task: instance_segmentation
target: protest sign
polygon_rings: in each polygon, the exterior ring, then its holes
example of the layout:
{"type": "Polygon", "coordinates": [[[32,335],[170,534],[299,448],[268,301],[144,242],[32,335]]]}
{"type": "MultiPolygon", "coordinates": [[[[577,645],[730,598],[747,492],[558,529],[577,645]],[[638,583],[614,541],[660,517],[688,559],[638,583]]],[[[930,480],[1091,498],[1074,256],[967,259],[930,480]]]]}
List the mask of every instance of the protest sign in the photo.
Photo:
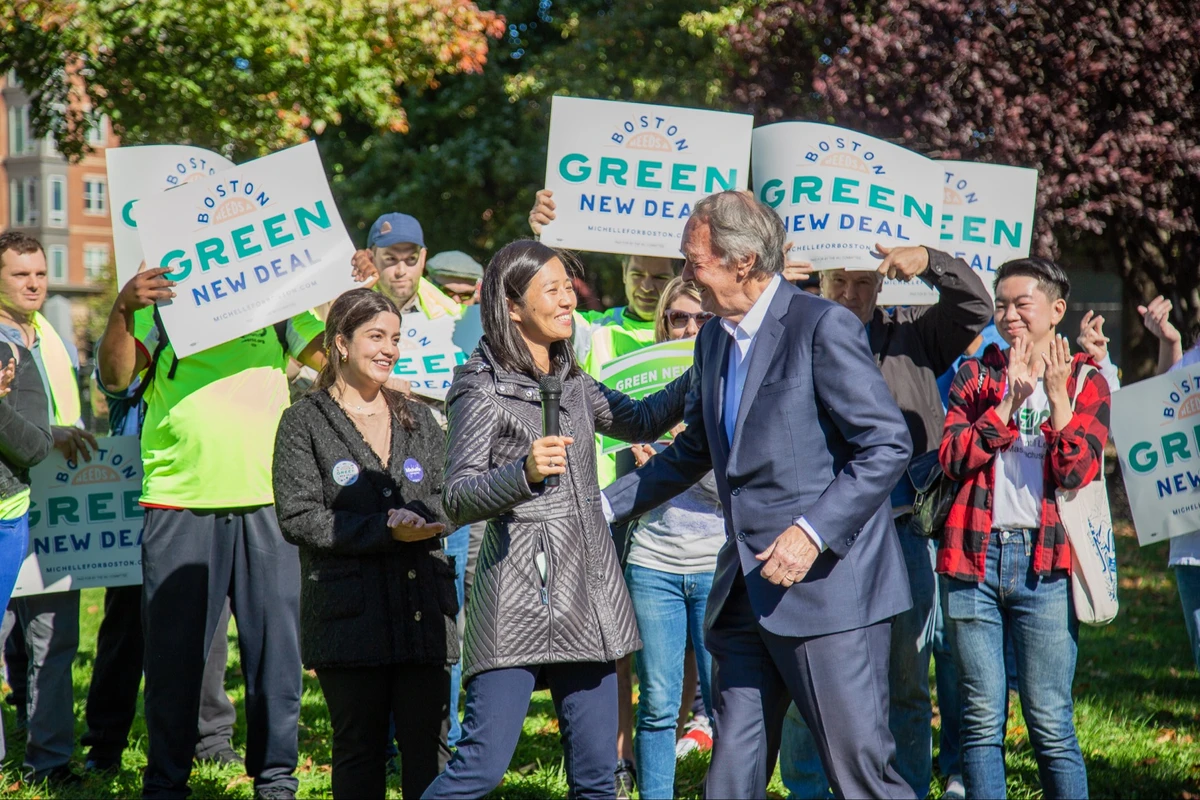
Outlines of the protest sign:
{"type": "Polygon", "coordinates": [[[141,584],[143,510],[138,504],[142,487],[142,468],[139,439],[135,436],[100,438],[91,461],[70,462],[56,450],[30,472],[31,493],[29,547],[12,596],[22,596],[94,587],[141,584]]]}
{"type": "Polygon", "coordinates": [[[1110,421],[1112,432],[1140,546],[1200,530],[1200,364],[1124,387],[1113,394],[1110,421]]]}
{"type": "Polygon", "coordinates": [[[476,347],[483,334],[479,305],[466,306],[459,317],[444,312],[432,320],[421,313],[408,313],[403,316],[399,356],[392,373],[410,382],[413,394],[444,401],[453,379],[454,368],[467,360],[476,347]]]}
{"type": "MultiPolygon", "coordinates": [[[[685,339],[665,342],[640,349],[615,359],[601,366],[599,378],[600,382],[635,399],[641,399],[665,387],[672,381],[684,374],[693,364],[695,339],[685,339]]],[[[606,454],[614,453],[629,447],[629,443],[601,435],[601,453],[606,454]]]]}
{"type": "Polygon", "coordinates": [[[354,248],[332,198],[315,143],[309,142],[226,170],[165,193],[139,207],[138,229],[148,266],[174,268],[168,277],[175,282],[176,299],[159,309],[176,354],[181,358],[258,330],[330,300],[355,286],[350,266],[354,248]]]}
{"type": "Polygon", "coordinates": [[[1028,257],[1031,248],[1037,192],[1038,172],[1032,169],[992,164],[955,161],[939,161],[945,173],[943,212],[938,248],[966,261],[979,274],[991,294],[996,270],[1006,261],[1028,257]]]}
{"type": "Polygon", "coordinates": [[[144,255],[137,228],[137,204],[141,199],[151,198],[164,191],[206,177],[233,166],[232,162],[218,154],[202,148],[184,145],[152,145],[148,146],[127,146],[106,149],[109,196],[113,213],[112,227],[118,288],[122,287],[135,276],[144,255]]]}
{"type": "Polygon", "coordinates": [[[752,116],[687,108],[554,96],[552,106],[545,187],[554,191],[556,220],[542,229],[541,240],[552,246],[602,252],[679,258],[683,229],[695,203],[714,192],[747,188],[752,116]]]}
{"type": "Polygon", "coordinates": [[[753,137],[753,168],[756,197],[780,214],[792,245],[790,257],[811,262],[815,269],[876,270],[883,256],[874,249],[877,243],[887,247],[926,245],[937,246],[943,198],[941,167],[932,160],[897,145],[843,128],[812,122],[780,122],[755,129],[753,137]]]}
{"type": "MultiPolygon", "coordinates": [[[[992,295],[996,269],[1006,261],[1027,257],[1031,249],[1038,176],[1037,170],[993,164],[939,160],[945,176],[941,229],[936,247],[966,261],[979,276],[992,295]]],[[[938,292],[920,281],[904,282],[887,280],[880,296],[880,305],[926,304],[938,301],[938,292]]]]}

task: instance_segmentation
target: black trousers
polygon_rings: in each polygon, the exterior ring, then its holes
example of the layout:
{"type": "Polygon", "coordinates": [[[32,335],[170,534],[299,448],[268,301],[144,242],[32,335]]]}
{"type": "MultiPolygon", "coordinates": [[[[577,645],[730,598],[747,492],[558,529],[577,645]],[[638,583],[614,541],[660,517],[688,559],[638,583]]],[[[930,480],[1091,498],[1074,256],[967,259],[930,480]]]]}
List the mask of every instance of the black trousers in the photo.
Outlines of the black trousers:
{"type": "Polygon", "coordinates": [[[247,734],[246,773],[255,779],[256,789],[295,790],[302,672],[299,641],[300,568],[297,548],[284,541],[272,506],[217,511],[147,508],[143,541],[143,627],[145,642],[145,715],[149,742],[143,788],[144,797],[187,797],[196,739],[205,661],[228,597],[237,628],[244,680],[247,734]]]}
{"type": "Polygon", "coordinates": [[[449,669],[442,665],[388,665],[375,667],[324,667],[316,670],[329,711],[333,733],[332,789],[334,798],[383,798],[386,790],[386,751],[390,714],[396,721],[396,739],[401,758],[403,798],[418,798],[445,767],[451,754],[446,742],[449,725],[449,669]]]}
{"type": "MultiPolygon", "coordinates": [[[[98,634],[96,655],[85,710],[87,730],[80,742],[90,749],[90,757],[119,759],[128,742],[128,737],[136,712],[137,698],[141,684],[144,653],[141,606],[142,585],[109,587],[105,592],[104,615],[98,634]]],[[[210,758],[230,746],[237,711],[225,692],[225,675],[228,653],[227,633],[230,613],[227,601],[213,638],[204,669],[195,753],[198,759],[210,758]]]]}

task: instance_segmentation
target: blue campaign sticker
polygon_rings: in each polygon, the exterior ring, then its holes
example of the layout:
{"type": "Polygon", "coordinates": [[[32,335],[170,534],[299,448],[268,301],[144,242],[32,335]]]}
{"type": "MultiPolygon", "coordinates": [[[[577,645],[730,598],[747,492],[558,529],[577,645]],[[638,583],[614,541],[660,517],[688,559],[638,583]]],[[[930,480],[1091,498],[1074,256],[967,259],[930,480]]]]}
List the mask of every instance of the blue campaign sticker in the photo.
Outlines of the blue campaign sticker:
{"type": "Polygon", "coordinates": [[[411,482],[420,482],[424,476],[424,471],[422,465],[416,460],[412,458],[407,458],[403,465],[403,469],[406,476],[411,482]]]}
{"type": "Polygon", "coordinates": [[[349,460],[342,460],[335,463],[332,469],[332,476],[334,481],[341,486],[347,486],[351,485],[357,481],[359,476],[360,470],[359,466],[354,462],[349,460]]]}

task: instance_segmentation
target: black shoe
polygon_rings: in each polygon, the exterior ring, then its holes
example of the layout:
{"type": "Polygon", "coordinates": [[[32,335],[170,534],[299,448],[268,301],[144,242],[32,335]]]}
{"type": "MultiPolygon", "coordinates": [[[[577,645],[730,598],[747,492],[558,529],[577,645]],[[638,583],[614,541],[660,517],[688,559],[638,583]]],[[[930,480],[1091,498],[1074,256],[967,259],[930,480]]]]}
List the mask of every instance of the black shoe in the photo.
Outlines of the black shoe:
{"type": "Polygon", "coordinates": [[[214,763],[222,767],[234,764],[240,765],[244,765],[244,758],[230,746],[227,746],[222,749],[211,754],[202,757],[198,760],[214,763]]]}
{"type": "Polygon", "coordinates": [[[27,785],[36,785],[44,782],[52,788],[63,789],[83,784],[83,777],[72,770],[69,765],[65,764],[43,772],[27,775],[24,781],[27,785]]]}
{"type": "Polygon", "coordinates": [[[88,773],[101,773],[116,772],[120,770],[121,764],[121,755],[107,756],[91,753],[86,760],[84,770],[88,773]]]}
{"type": "Polygon", "coordinates": [[[634,763],[628,760],[621,759],[618,763],[615,773],[615,792],[618,800],[630,800],[632,793],[636,787],[636,771],[634,763]]]}

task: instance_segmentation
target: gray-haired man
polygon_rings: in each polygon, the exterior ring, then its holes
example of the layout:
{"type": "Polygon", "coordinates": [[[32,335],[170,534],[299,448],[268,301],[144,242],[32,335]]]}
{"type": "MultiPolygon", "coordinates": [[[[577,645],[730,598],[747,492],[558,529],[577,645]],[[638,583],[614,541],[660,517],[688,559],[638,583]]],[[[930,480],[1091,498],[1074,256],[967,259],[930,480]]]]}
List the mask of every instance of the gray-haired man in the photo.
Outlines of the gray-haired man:
{"type": "Polygon", "coordinates": [[[903,559],[887,500],[908,462],[912,447],[908,430],[871,354],[863,324],[845,308],[802,291],[782,280],[785,229],[773,211],[745,193],[723,192],[698,202],[683,234],[684,276],[701,287],[702,308],[723,318],[699,332],[685,417],[686,430],[644,467],[612,484],[604,493],[616,522],[631,518],[675,496],[712,469],[716,477],[725,514],[727,542],[720,552],[706,617],[706,644],[714,660],[714,752],[707,785],[708,797],[762,797],[773,768],[785,711],[793,698],[816,737],[824,767],[839,796],[909,798],[915,795],[894,769],[895,746],[888,727],[887,676],[891,618],[911,606],[903,559]]]}

